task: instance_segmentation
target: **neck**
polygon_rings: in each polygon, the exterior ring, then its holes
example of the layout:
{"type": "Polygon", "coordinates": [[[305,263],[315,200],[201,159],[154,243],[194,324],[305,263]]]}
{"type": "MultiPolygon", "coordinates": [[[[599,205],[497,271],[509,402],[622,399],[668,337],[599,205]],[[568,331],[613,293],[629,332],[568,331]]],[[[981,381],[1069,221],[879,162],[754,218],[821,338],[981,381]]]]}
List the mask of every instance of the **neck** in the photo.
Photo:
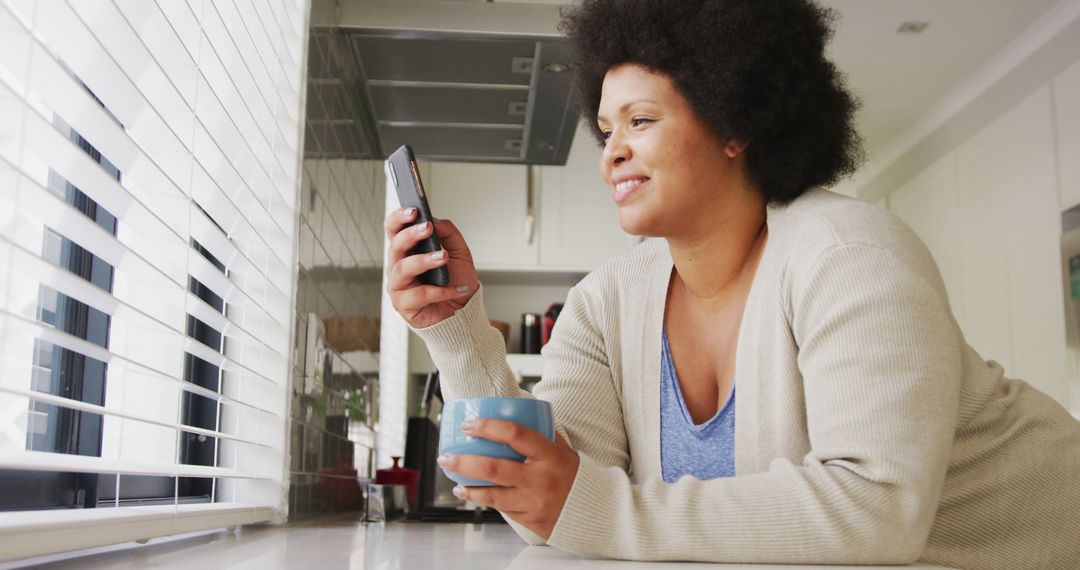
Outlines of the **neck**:
{"type": "Polygon", "coordinates": [[[723,208],[724,216],[708,216],[710,223],[696,224],[704,229],[697,231],[690,230],[684,235],[667,237],[675,268],[673,284],[680,287],[690,300],[706,304],[724,304],[733,296],[738,295],[751,281],[767,237],[765,200],[756,191],[743,194],[742,199],[733,200],[723,208]]]}

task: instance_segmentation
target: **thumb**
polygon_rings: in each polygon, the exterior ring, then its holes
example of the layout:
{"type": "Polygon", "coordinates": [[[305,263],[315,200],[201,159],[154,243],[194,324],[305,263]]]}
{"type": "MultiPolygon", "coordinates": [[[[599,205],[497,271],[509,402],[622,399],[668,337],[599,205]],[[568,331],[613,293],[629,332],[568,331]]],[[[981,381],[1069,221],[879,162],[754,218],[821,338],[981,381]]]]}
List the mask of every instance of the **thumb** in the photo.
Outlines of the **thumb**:
{"type": "Polygon", "coordinates": [[[441,244],[453,258],[466,259],[471,259],[471,253],[460,231],[451,221],[444,219],[439,219],[433,224],[435,233],[439,239],[441,244]]]}

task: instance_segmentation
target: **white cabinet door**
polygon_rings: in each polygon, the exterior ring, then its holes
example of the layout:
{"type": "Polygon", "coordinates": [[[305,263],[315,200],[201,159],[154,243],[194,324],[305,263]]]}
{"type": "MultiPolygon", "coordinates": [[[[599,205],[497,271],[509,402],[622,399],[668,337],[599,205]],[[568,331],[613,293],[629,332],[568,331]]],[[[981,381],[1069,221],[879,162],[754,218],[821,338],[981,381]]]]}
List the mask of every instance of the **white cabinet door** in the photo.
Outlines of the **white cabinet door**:
{"type": "Polygon", "coordinates": [[[421,169],[429,197],[429,204],[435,217],[452,220],[465,237],[478,268],[533,268],[537,265],[539,249],[535,233],[529,231],[529,207],[525,166],[434,162],[421,169]]]}
{"type": "Polygon", "coordinates": [[[611,197],[611,191],[599,176],[599,163],[601,151],[585,125],[579,125],[565,167],[541,167],[540,218],[540,235],[541,241],[540,262],[543,267],[590,270],[639,243],[637,238],[622,231],[618,224],[617,209],[611,197]]]}
{"type": "Polygon", "coordinates": [[[1009,376],[1020,377],[1064,403],[1068,397],[1065,382],[1065,333],[1060,250],[1060,200],[1055,182],[1053,151],[1054,142],[1049,89],[1044,87],[993,122],[957,149],[958,184],[962,207],[962,241],[965,336],[984,358],[1001,361],[1009,376]]]}
{"type": "Polygon", "coordinates": [[[1059,169],[1061,204],[1063,210],[1080,205],[1080,59],[1058,76],[1053,82],[1053,93],[1055,106],[1057,142],[1057,164],[1059,169]]]}

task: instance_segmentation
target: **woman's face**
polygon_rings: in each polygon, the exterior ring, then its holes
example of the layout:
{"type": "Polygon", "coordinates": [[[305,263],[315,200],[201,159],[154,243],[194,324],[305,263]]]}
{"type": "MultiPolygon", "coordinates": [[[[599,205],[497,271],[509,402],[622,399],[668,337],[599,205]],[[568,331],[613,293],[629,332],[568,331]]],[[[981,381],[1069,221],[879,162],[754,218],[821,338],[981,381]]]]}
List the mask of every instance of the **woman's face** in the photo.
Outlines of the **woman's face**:
{"type": "Polygon", "coordinates": [[[609,70],[604,79],[597,121],[606,141],[600,163],[600,174],[613,190],[613,198],[618,206],[620,224],[624,231],[638,235],[693,238],[693,233],[715,227],[736,189],[745,187],[742,147],[724,142],[704,123],[695,116],[688,101],[679,93],[670,77],[635,64],[623,64],[609,70]]]}

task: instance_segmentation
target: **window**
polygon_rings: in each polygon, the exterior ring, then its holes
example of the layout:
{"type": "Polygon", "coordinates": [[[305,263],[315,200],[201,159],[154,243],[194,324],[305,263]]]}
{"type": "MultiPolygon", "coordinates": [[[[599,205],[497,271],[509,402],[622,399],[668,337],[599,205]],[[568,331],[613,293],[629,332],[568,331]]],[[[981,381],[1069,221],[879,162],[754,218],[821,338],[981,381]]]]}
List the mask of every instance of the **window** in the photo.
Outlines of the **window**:
{"type": "Polygon", "coordinates": [[[0,25],[6,45],[0,63],[0,275],[0,419],[0,560],[138,538],[280,518],[285,515],[287,395],[300,128],[302,56],[307,5],[303,0],[276,0],[269,5],[211,3],[196,13],[185,2],[0,2],[0,25]],[[40,531],[9,542],[6,533],[30,522],[40,531]],[[139,525],[119,523],[137,515],[139,525]]]}

